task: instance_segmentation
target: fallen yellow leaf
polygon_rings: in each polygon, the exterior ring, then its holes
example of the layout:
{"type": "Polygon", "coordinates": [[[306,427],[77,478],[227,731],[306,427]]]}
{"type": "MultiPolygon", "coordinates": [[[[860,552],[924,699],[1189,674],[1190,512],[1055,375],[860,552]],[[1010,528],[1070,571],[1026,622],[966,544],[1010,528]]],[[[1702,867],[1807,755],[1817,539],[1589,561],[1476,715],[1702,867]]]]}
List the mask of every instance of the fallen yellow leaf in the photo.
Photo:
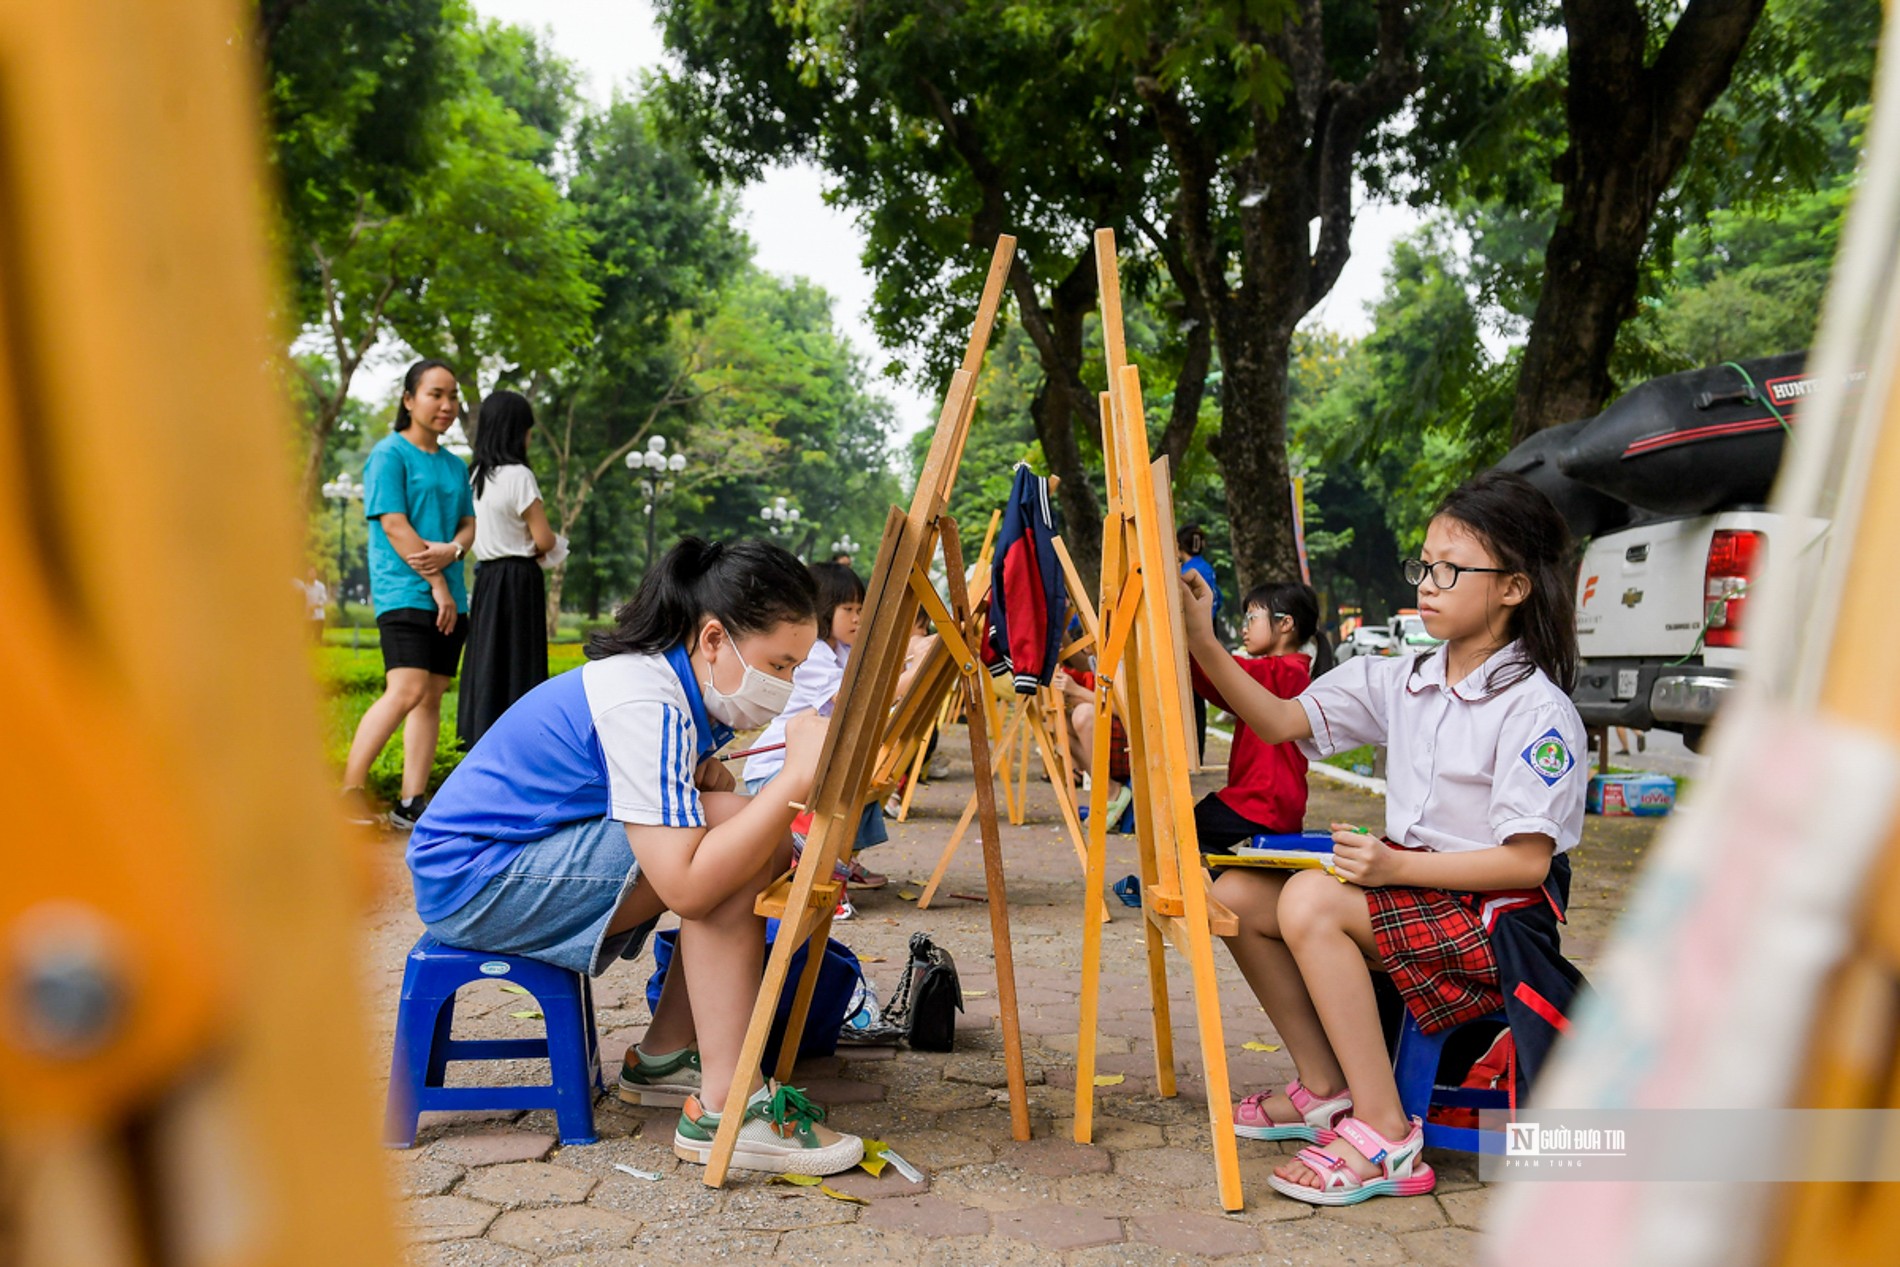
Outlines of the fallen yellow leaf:
{"type": "Polygon", "coordinates": [[[1107,1086],[1120,1085],[1125,1082],[1125,1075],[1119,1074],[1103,1074],[1093,1076],[1093,1086],[1107,1086]]]}
{"type": "Polygon", "coordinates": [[[1280,1044],[1268,1044],[1256,1041],[1248,1041],[1242,1044],[1243,1050],[1263,1052],[1277,1052],[1283,1049],[1280,1044]]]}
{"type": "Polygon", "coordinates": [[[898,891],[898,895],[902,900],[911,901],[917,900],[918,896],[917,892],[907,889],[902,889],[898,891]]]}
{"type": "Polygon", "coordinates": [[[873,1139],[864,1139],[863,1144],[864,1154],[858,1166],[875,1177],[880,1177],[883,1169],[889,1164],[884,1155],[888,1147],[885,1142],[873,1139]]]}
{"type": "Polygon", "coordinates": [[[834,1188],[827,1184],[821,1184],[819,1188],[820,1192],[834,1200],[861,1205],[869,1205],[868,1199],[849,1194],[834,1188]]]}
{"type": "Polygon", "coordinates": [[[544,1019],[544,1013],[538,1010],[524,1010],[509,1013],[512,1018],[528,1020],[539,1020],[544,1019]]]}
{"type": "Polygon", "coordinates": [[[962,992],[965,998],[977,998],[988,997],[990,992],[983,990],[965,990],[962,992]]]}
{"type": "Polygon", "coordinates": [[[503,991],[516,994],[525,995],[530,993],[527,989],[518,985],[504,983],[499,987],[503,991]]]}
{"type": "Polygon", "coordinates": [[[822,1185],[822,1178],[818,1176],[786,1173],[771,1176],[768,1183],[781,1183],[803,1187],[814,1187],[822,1185]]]}

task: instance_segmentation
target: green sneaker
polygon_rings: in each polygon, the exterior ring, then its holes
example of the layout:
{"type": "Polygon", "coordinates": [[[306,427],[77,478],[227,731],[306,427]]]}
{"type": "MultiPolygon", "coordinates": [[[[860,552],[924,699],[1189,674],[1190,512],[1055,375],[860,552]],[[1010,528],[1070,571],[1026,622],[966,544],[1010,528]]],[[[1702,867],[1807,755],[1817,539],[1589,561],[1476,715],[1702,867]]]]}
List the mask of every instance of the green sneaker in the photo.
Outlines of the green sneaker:
{"type": "MultiPolygon", "coordinates": [[[[821,1176],[836,1174],[856,1166],[863,1157],[863,1141],[857,1136],[842,1134],[821,1125],[826,1110],[810,1101],[799,1089],[769,1081],[748,1099],[731,1166],[744,1169],[821,1176]]],[[[696,1094],[685,1101],[675,1134],[674,1151],[681,1160],[704,1165],[709,1162],[722,1115],[705,1111],[696,1094]]]]}
{"type": "Polygon", "coordinates": [[[659,1057],[650,1057],[635,1044],[627,1049],[616,1091],[622,1100],[635,1104],[657,1107],[680,1107],[701,1089],[700,1054],[695,1046],[659,1057]]]}

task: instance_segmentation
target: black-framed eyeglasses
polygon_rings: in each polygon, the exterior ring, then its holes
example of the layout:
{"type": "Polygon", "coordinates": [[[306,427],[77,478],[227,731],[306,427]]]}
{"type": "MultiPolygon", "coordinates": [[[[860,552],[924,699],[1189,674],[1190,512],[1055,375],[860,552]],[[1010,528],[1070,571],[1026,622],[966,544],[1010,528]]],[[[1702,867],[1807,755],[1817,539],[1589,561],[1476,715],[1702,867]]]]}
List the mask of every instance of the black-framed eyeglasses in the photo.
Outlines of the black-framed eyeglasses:
{"type": "Polygon", "coordinates": [[[1442,559],[1429,564],[1419,559],[1407,558],[1401,560],[1401,569],[1406,584],[1416,587],[1420,585],[1429,574],[1436,589],[1448,590],[1454,587],[1462,573],[1485,573],[1511,575],[1516,569],[1477,567],[1459,565],[1442,559]]]}

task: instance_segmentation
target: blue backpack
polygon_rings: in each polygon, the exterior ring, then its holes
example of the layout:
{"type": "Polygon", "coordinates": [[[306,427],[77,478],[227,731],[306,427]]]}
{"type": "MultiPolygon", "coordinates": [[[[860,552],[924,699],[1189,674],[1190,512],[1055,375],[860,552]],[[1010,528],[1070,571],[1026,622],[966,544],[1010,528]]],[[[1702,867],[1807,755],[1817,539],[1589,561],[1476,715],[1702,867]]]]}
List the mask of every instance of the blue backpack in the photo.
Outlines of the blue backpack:
{"type": "MultiPolygon", "coordinates": [[[[797,1055],[800,1059],[834,1055],[842,1028],[853,1007],[857,989],[864,980],[861,965],[851,949],[835,939],[829,939],[797,1055]]],[[[802,944],[794,954],[761,1064],[768,1072],[776,1062],[788,1019],[805,966],[808,948],[802,944]]],[[[652,942],[656,969],[648,981],[646,994],[650,1011],[657,1007],[661,989],[673,958],[677,936],[676,929],[657,933],[652,942]]],[[[769,956],[778,928],[779,920],[766,920],[766,951],[769,956]]]]}

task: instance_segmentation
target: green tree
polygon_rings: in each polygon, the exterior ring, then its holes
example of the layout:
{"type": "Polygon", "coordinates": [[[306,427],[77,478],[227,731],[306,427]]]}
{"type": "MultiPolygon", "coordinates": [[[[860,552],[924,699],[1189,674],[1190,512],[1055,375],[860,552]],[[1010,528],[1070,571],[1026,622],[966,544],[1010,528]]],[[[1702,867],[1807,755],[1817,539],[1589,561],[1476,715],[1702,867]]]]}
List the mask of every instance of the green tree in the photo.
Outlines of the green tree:
{"type": "Polygon", "coordinates": [[[525,120],[483,75],[501,73],[501,87],[515,94],[544,123],[559,123],[560,111],[548,105],[572,93],[572,71],[548,53],[526,54],[536,42],[510,27],[464,23],[449,36],[455,87],[432,119],[438,154],[435,169],[420,177],[417,210],[392,222],[385,232],[403,277],[386,310],[393,330],[420,355],[441,358],[455,370],[471,414],[465,426],[471,440],[479,427],[479,401],[491,384],[525,382],[536,368],[556,364],[587,338],[600,291],[591,273],[587,227],[541,163],[549,153],[550,137],[537,123],[525,120]]]}
{"type": "MultiPolygon", "coordinates": [[[[1008,287],[1044,376],[1030,413],[1066,515],[1080,567],[1095,572],[1102,510],[1099,471],[1084,461],[1085,446],[1099,443],[1099,412],[1085,356],[1086,329],[1097,302],[1092,230],[1101,225],[1122,229],[1127,283],[1138,297],[1156,275],[1135,250],[1156,141],[1126,83],[1104,75],[1061,5],[1013,0],[970,0],[921,9],[906,0],[816,0],[792,6],[775,0],[664,0],[657,6],[667,42],[680,61],[665,85],[674,112],[721,175],[746,180],[777,160],[813,158],[833,181],[831,196],[854,211],[867,236],[865,260],[876,280],[874,321],[886,346],[915,349],[928,382],[942,384],[960,359],[993,244],[1003,231],[1020,239],[1008,287]]],[[[1181,425],[1165,432],[1162,448],[1176,453],[1192,431],[1210,346],[1208,324],[1183,311],[1175,331],[1191,350],[1173,394],[1181,425]]]]}

